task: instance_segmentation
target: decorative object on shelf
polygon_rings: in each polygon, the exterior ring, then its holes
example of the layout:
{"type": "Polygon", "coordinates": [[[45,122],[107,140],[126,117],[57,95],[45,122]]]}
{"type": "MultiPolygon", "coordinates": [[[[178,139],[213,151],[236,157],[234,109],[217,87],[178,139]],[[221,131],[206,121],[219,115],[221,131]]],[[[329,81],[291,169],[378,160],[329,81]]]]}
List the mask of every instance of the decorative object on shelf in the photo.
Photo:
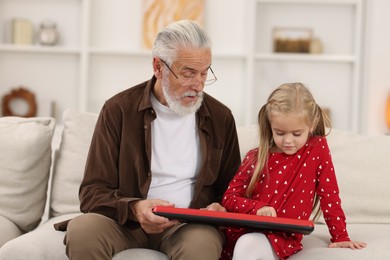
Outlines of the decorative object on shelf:
{"type": "Polygon", "coordinates": [[[388,130],[388,134],[390,135],[390,93],[389,93],[387,98],[386,107],[386,112],[385,110],[386,118],[386,122],[388,130]]]}
{"type": "Polygon", "coordinates": [[[31,22],[27,19],[21,18],[13,18],[15,19],[11,19],[10,24],[8,29],[9,31],[10,43],[14,44],[27,45],[31,45],[33,42],[33,26],[31,22]]]}
{"type": "Polygon", "coordinates": [[[31,117],[35,117],[37,113],[37,105],[35,95],[31,92],[25,88],[21,87],[20,88],[14,89],[8,94],[4,95],[2,99],[2,116],[10,116],[31,117]]]}
{"type": "Polygon", "coordinates": [[[204,19],[204,6],[205,0],[173,0],[169,1],[153,0],[144,0],[144,10],[142,27],[143,35],[143,48],[151,49],[156,36],[159,31],[168,24],[174,21],[185,19],[189,19],[194,20],[202,24],[204,19]]]}
{"type": "Polygon", "coordinates": [[[310,45],[309,53],[310,52],[312,54],[322,54],[323,52],[323,46],[322,42],[319,38],[315,37],[311,40],[310,45]]]}
{"type": "Polygon", "coordinates": [[[309,28],[299,28],[281,27],[277,27],[273,29],[273,42],[274,52],[300,53],[309,53],[310,47],[312,40],[312,30],[309,28]]]}
{"type": "Polygon", "coordinates": [[[57,44],[59,40],[59,34],[56,23],[51,21],[45,21],[40,24],[40,25],[39,29],[37,33],[37,39],[39,44],[43,45],[52,46],[57,44]]]}

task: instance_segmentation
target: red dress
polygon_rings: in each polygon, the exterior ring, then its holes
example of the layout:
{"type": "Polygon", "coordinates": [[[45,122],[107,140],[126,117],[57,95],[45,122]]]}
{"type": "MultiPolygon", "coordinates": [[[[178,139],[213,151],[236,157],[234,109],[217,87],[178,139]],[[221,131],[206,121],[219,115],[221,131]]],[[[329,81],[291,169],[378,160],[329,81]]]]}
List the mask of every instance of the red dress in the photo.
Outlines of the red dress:
{"type": "MultiPolygon", "coordinates": [[[[247,154],[225,193],[221,204],[230,212],[234,212],[250,214],[256,214],[257,210],[265,206],[270,206],[275,208],[278,217],[283,217],[308,220],[311,213],[316,192],[320,199],[320,205],[330,232],[332,242],[350,241],[346,228],[345,214],[342,209],[336,177],[326,137],[315,136],[310,138],[306,144],[297,153],[290,155],[283,153],[270,153],[268,163],[268,175],[263,171],[259,181],[253,191],[251,199],[245,197],[245,192],[255,169],[258,155],[258,149],[250,150],[247,154]]],[[[302,249],[301,241],[304,235],[296,233],[290,233],[263,231],[268,238],[274,250],[280,259],[285,259],[302,249]]],[[[231,259],[235,243],[240,236],[247,233],[260,231],[250,228],[226,228],[226,234],[227,240],[220,259],[231,259]]]]}

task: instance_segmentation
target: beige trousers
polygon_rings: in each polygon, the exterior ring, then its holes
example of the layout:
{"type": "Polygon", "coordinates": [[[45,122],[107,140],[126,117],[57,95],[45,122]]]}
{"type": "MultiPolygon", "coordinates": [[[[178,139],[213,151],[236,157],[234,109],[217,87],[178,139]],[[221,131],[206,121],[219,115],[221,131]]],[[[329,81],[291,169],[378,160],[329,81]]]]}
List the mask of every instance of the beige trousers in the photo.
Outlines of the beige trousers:
{"type": "Polygon", "coordinates": [[[145,248],[157,250],[166,254],[169,259],[186,260],[196,259],[209,260],[215,260],[219,259],[224,239],[223,234],[215,227],[210,225],[196,224],[179,224],[159,234],[147,234],[140,228],[131,228],[119,225],[112,219],[99,214],[88,213],[79,216],[71,220],[68,225],[64,242],[66,246],[66,254],[72,260],[95,260],[112,259],[112,256],[124,250],[132,248],[145,248]]]}

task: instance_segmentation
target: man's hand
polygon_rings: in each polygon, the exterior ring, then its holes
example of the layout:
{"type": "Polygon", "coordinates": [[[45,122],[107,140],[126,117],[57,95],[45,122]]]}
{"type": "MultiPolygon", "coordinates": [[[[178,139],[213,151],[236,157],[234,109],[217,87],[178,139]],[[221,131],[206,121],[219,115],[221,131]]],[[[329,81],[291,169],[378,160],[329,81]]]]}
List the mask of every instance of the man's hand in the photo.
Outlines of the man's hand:
{"type": "Polygon", "coordinates": [[[257,211],[257,215],[264,216],[278,217],[277,216],[276,211],[273,207],[267,206],[265,206],[261,208],[257,211]]]}
{"type": "Polygon", "coordinates": [[[148,200],[141,200],[133,204],[132,209],[136,218],[145,232],[149,234],[160,233],[180,222],[176,220],[170,220],[167,218],[155,215],[152,211],[153,207],[157,206],[157,205],[174,207],[174,204],[170,203],[167,201],[156,199],[152,199],[148,200]]]}

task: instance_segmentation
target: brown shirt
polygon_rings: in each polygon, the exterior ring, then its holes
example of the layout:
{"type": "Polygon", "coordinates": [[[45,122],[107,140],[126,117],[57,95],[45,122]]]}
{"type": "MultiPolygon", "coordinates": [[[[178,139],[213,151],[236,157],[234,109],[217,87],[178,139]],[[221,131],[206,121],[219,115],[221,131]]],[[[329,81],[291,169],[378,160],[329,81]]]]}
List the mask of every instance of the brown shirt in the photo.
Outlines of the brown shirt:
{"type": "MultiPolygon", "coordinates": [[[[122,92],[114,96],[105,103],[100,113],[92,139],[85,170],[85,175],[80,187],[81,211],[99,213],[118,221],[122,225],[135,218],[129,206],[131,202],[146,198],[152,177],[151,168],[151,122],[157,117],[150,100],[150,95],[156,79],[154,78],[122,92]]],[[[205,207],[212,202],[220,202],[229,182],[234,175],[240,163],[239,148],[235,122],[231,112],[225,105],[205,93],[202,106],[196,113],[197,126],[201,145],[201,152],[204,164],[197,176],[194,192],[190,207],[195,208],[205,207]]]]}

